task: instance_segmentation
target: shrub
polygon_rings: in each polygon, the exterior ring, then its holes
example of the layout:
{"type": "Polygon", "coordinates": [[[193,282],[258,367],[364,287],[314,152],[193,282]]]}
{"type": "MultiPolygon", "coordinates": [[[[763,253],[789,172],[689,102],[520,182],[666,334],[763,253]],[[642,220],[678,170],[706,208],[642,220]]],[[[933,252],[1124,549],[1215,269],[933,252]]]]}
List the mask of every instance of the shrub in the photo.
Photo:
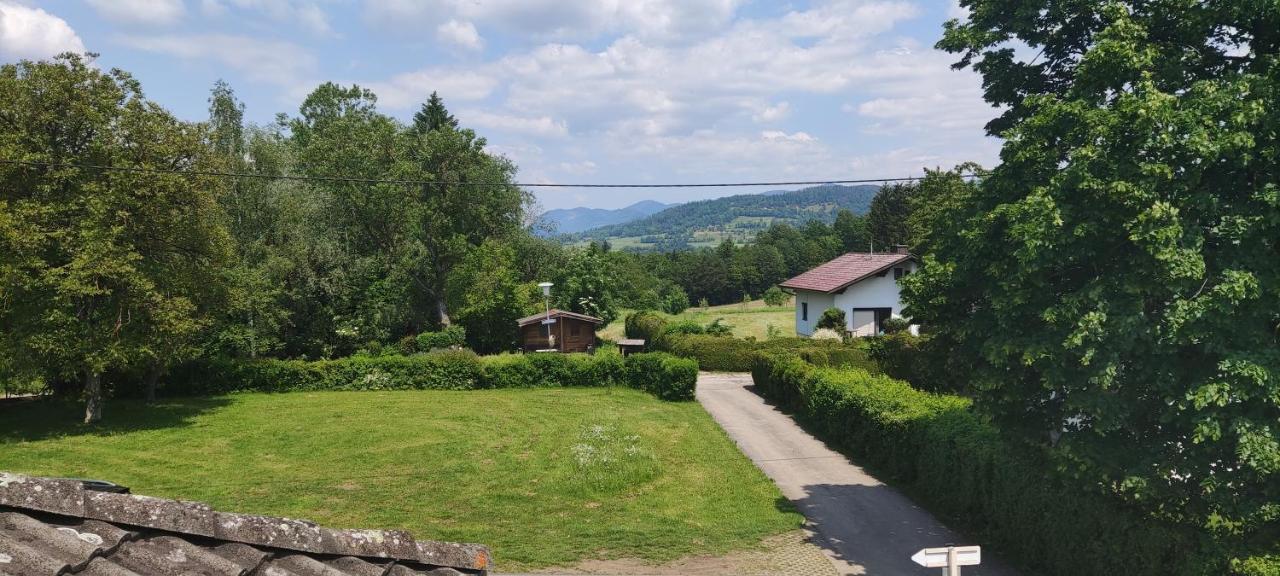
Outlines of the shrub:
{"type": "Polygon", "coordinates": [[[779,307],[785,305],[789,299],[789,295],[779,287],[775,285],[766,290],[763,295],[763,299],[766,304],[771,307],[779,307]]]}
{"type": "Polygon", "coordinates": [[[933,512],[954,520],[977,537],[1021,561],[1029,574],[1172,574],[1223,573],[1219,562],[1211,569],[1201,563],[1191,532],[1143,513],[1057,472],[1052,456],[1038,448],[1007,440],[985,419],[970,411],[968,399],[919,391],[898,380],[860,370],[818,368],[788,352],[758,353],[753,360],[753,380],[762,394],[795,413],[819,435],[921,499],[933,512]]]}
{"type": "Polygon", "coordinates": [[[904,318],[896,316],[894,316],[884,320],[881,326],[885,334],[893,334],[907,332],[910,326],[910,322],[904,318]]]}
{"type": "Polygon", "coordinates": [[[661,399],[674,401],[693,400],[699,368],[697,361],[661,353],[644,353],[628,356],[625,360],[625,368],[626,378],[630,386],[649,392],[661,399]]]}
{"type": "Polygon", "coordinates": [[[668,323],[664,325],[661,331],[661,335],[677,335],[700,334],[705,333],[706,329],[700,324],[691,320],[682,320],[680,321],[668,323]]]}
{"type": "Polygon", "coordinates": [[[336,360],[307,361],[291,360],[246,360],[216,359],[195,361],[176,367],[167,379],[164,391],[170,395],[203,395],[242,392],[280,392],[326,390],[398,390],[415,389],[462,390],[489,388],[592,387],[621,385],[648,391],[663,399],[682,400],[691,398],[698,370],[697,362],[664,354],[637,354],[625,359],[616,353],[578,354],[508,354],[480,357],[467,350],[445,350],[409,356],[352,357],[336,360]]]}
{"type": "Polygon", "coordinates": [[[950,354],[941,341],[929,336],[915,336],[906,331],[863,339],[869,354],[885,374],[908,382],[917,389],[933,391],[961,391],[965,389],[962,382],[956,382],[952,374],[969,373],[957,364],[964,360],[950,354]]]}
{"type": "Polygon", "coordinates": [[[842,334],[847,328],[846,316],[844,311],[838,308],[831,307],[825,310],[821,315],[816,325],[817,329],[830,329],[842,334]]]}
{"type": "Polygon", "coordinates": [[[673,315],[679,314],[688,308],[690,304],[688,297],[683,288],[677,285],[670,285],[664,292],[662,299],[662,310],[667,313],[673,315]]]}
{"type": "Polygon", "coordinates": [[[624,333],[629,338],[635,338],[644,339],[649,342],[655,342],[661,334],[665,321],[662,317],[655,313],[647,311],[640,311],[628,315],[624,322],[624,333]]]}
{"type": "Polygon", "coordinates": [[[440,331],[434,332],[426,332],[420,333],[417,337],[417,349],[424,352],[433,350],[464,346],[466,341],[466,336],[465,329],[459,325],[450,325],[440,331]]]}
{"type": "Polygon", "coordinates": [[[705,326],[704,333],[709,335],[723,337],[732,336],[732,332],[733,326],[725,323],[723,318],[718,318],[705,326]]]}

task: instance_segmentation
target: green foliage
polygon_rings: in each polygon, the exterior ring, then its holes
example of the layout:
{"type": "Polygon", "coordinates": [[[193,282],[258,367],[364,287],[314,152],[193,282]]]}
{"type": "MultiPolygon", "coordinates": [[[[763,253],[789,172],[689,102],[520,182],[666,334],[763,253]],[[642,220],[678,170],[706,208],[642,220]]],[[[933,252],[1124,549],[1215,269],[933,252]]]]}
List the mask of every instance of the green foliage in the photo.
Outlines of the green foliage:
{"type": "Polygon", "coordinates": [[[868,216],[858,216],[848,210],[840,210],[837,214],[836,218],[832,225],[832,231],[839,240],[844,252],[869,252],[871,248],[871,233],[868,222],[868,216]]]}
{"type": "Polygon", "coordinates": [[[1099,492],[1093,485],[1057,471],[1057,463],[1040,450],[1006,440],[996,428],[969,409],[968,399],[916,391],[903,382],[857,370],[818,368],[789,353],[756,355],[752,378],[763,395],[793,412],[820,436],[849,453],[892,483],[905,488],[929,509],[948,518],[964,530],[1017,561],[1030,574],[1181,574],[1222,573],[1225,560],[1221,550],[1196,548],[1199,543],[1191,532],[1128,507],[1122,500],[1099,492]]]}
{"type": "Polygon", "coordinates": [[[923,271],[903,281],[908,314],[949,343],[951,354],[974,360],[968,371],[955,376],[970,382],[980,406],[1005,428],[1052,446],[1077,473],[1169,516],[1237,543],[1255,539],[1274,543],[1280,530],[1280,377],[1280,195],[1276,183],[1276,159],[1280,154],[1275,108],[1280,85],[1272,31],[1280,28],[1280,14],[1271,3],[1227,2],[1083,2],[1044,9],[1014,9],[1004,0],[968,0],[969,20],[951,22],[939,47],[960,55],[959,66],[973,66],[985,79],[986,100],[1007,110],[987,130],[1003,138],[1002,164],[931,217],[930,244],[923,271]]]}
{"type": "Polygon", "coordinates": [[[607,324],[617,317],[617,305],[615,297],[617,289],[617,276],[614,272],[611,261],[604,247],[594,243],[584,249],[573,251],[564,267],[559,272],[552,295],[555,305],[559,308],[600,318],[607,324]]]}
{"type": "Polygon", "coordinates": [[[817,322],[816,328],[821,329],[828,329],[836,331],[838,333],[843,333],[847,331],[846,313],[841,309],[833,307],[824,310],[817,322]]]}
{"type": "Polygon", "coordinates": [[[895,183],[880,189],[871,203],[867,217],[869,233],[877,251],[886,253],[895,245],[908,243],[913,235],[909,223],[913,204],[912,198],[917,192],[917,185],[913,183],[895,183]]]}
{"type": "Polygon", "coordinates": [[[885,334],[895,334],[905,332],[909,329],[910,323],[907,319],[897,316],[886,318],[882,324],[882,328],[885,334]]]}
{"type": "Polygon", "coordinates": [[[243,392],[284,392],[330,390],[470,390],[474,389],[625,386],[647,391],[665,400],[691,400],[698,370],[697,362],[659,353],[635,354],[624,359],[616,353],[580,354],[508,354],[480,357],[467,350],[440,350],[411,356],[354,356],[342,359],[317,361],[208,359],[192,361],[174,369],[162,390],[171,396],[210,395],[243,392]]]}
{"type": "Polygon", "coordinates": [[[697,361],[661,353],[632,354],[627,357],[625,370],[628,384],[632,387],[649,392],[661,399],[672,401],[693,400],[699,368],[697,361]]]}
{"type": "Polygon", "coordinates": [[[478,353],[492,353],[517,349],[518,332],[517,320],[538,309],[538,290],[535,285],[520,282],[515,270],[515,253],[512,248],[493,240],[487,240],[466,256],[449,274],[447,285],[447,300],[455,322],[466,329],[467,344],[478,353]]]}
{"type": "Polygon", "coordinates": [[[692,320],[684,320],[675,322],[669,322],[665,324],[661,331],[661,335],[677,335],[702,334],[706,333],[706,327],[692,320]]]}
{"type": "Polygon", "coordinates": [[[721,337],[728,337],[732,336],[733,326],[725,323],[723,318],[717,318],[711,322],[708,323],[703,331],[706,335],[721,337]]]}
{"type": "MultiPolygon", "coordinates": [[[[194,355],[196,338],[221,296],[216,275],[229,257],[228,240],[215,200],[224,187],[221,178],[129,172],[103,172],[72,167],[51,168],[11,164],[0,166],[0,334],[8,372],[25,375],[36,373],[48,381],[78,378],[85,384],[87,422],[100,418],[102,373],[168,363],[194,355]]],[[[208,135],[202,126],[181,122],[144,97],[137,81],[122,71],[104,72],[80,57],[67,54],[51,61],[25,61],[0,67],[0,110],[4,110],[5,128],[0,133],[0,157],[27,161],[157,168],[183,166],[197,171],[218,168],[205,140],[208,135]]]]}
{"type": "Polygon", "coordinates": [[[624,323],[625,337],[643,339],[651,343],[655,342],[663,332],[666,322],[660,315],[649,311],[638,311],[627,316],[624,323]]]}
{"type": "Polygon", "coordinates": [[[422,332],[415,337],[416,349],[421,352],[466,346],[467,342],[467,332],[464,327],[457,325],[451,325],[439,331],[422,332]]]}
{"type": "Polygon", "coordinates": [[[678,285],[671,284],[664,288],[664,292],[662,296],[661,309],[668,314],[675,315],[679,314],[690,307],[689,299],[684,289],[678,285]]]}
{"type": "Polygon", "coordinates": [[[420,133],[424,133],[441,129],[456,130],[459,126],[456,118],[450,114],[436,91],[432,91],[427,102],[422,105],[419,111],[414,114],[413,121],[413,128],[420,133]]]}
{"type": "Polygon", "coordinates": [[[790,296],[776,285],[773,285],[763,293],[763,300],[768,306],[775,307],[780,307],[785,305],[790,299],[790,296]]]}

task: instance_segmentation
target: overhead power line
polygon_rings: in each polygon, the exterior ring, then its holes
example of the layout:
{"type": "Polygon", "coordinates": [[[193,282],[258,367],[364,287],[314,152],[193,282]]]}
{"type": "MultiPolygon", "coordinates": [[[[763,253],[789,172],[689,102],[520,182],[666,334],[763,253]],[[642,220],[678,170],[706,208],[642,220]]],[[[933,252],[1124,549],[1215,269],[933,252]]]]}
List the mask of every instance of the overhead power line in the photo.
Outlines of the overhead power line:
{"type": "MultiPolygon", "coordinates": [[[[510,186],[542,188],[711,188],[742,187],[807,186],[838,184],[871,184],[893,182],[906,182],[920,180],[920,176],[904,177],[826,180],[810,180],[754,182],[635,184],[581,183],[540,183],[464,182],[400,179],[383,179],[330,176],[315,176],[229,172],[204,170],[186,170],[122,166],[46,162],[0,159],[0,164],[18,165],[51,168],[73,168],[87,170],[112,171],[138,173],[261,179],[367,184],[438,185],[473,186],[477,187],[510,186]]],[[[964,178],[976,177],[976,174],[962,174],[964,178]]]]}

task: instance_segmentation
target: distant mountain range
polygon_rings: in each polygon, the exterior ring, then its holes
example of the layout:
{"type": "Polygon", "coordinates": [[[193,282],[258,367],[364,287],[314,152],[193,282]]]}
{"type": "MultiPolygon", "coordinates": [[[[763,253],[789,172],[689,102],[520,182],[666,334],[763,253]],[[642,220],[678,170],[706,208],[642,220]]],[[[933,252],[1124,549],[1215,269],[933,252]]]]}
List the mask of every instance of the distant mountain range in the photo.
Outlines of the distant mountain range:
{"type": "Polygon", "coordinates": [[[831,223],[840,209],[848,209],[857,214],[865,214],[879,187],[874,185],[847,186],[825,185],[793,191],[775,191],[731,196],[676,205],[648,215],[598,227],[582,228],[575,233],[564,227],[559,230],[566,241],[607,240],[616,248],[638,250],[665,250],[714,245],[726,239],[742,242],[750,241],[760,231],[778,221],[800,226],[811,219],[831,223]]]}
{"type": "Polygon", "coordinates": [[[553,233],[564,234],[574,234],[595,228],[634,221],[662,211],[674,205],[650,200],[645,200],[620,209],[579,208],[549,210],[540,216],[545,223],[554,227],[553,233]]]}

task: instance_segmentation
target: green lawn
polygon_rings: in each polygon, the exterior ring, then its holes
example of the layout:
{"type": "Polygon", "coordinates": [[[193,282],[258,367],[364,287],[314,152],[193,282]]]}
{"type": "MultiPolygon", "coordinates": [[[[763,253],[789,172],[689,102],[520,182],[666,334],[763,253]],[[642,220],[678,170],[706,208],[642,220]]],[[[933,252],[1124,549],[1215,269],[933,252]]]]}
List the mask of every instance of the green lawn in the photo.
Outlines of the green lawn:
{"type": "MultiPolygon", "coordinates": [[[[767,338],[769,325],[777,326],[780,336],[795,337],[795,309],[792,301],[782,307],[768,307],[760,300],[754,300],[747,304],[730,304],[710,307],[704,310],[698,307],[693,307],[676,316],[663,314],[667,319],[682,320],[691,320],[704,325],[722,317],[725,323],[732,325],[734,336],[742,338],[750,336],[762,340],[767,338]]],[[[624,310],[619,314],[618,319],[598,332],[601,338],[616,340],[624,338],[624,318],[632,310],[624,310]]]]}
{"type": "Polygon", "coordinates": [[[588,558],[635,557],[658,560],[755,546],[761,538],[794,529],[801,523],[773,485],[738,450],[696,402],[668,403],[629,389],[542,389],[538,390],[357,392],[258,394],[167,401],[151,407],[132,401],[109,401],[103,426],[88,427],[77,423],[82,407],[49,400],[0,405],[0,469],[32,474],[100,478],[126,485],[139,494],[204,501],[221,510],[305,518],[336,527],[403,528],[423,538],[490,544],[502,570],[569,564],[588,558]]]}

